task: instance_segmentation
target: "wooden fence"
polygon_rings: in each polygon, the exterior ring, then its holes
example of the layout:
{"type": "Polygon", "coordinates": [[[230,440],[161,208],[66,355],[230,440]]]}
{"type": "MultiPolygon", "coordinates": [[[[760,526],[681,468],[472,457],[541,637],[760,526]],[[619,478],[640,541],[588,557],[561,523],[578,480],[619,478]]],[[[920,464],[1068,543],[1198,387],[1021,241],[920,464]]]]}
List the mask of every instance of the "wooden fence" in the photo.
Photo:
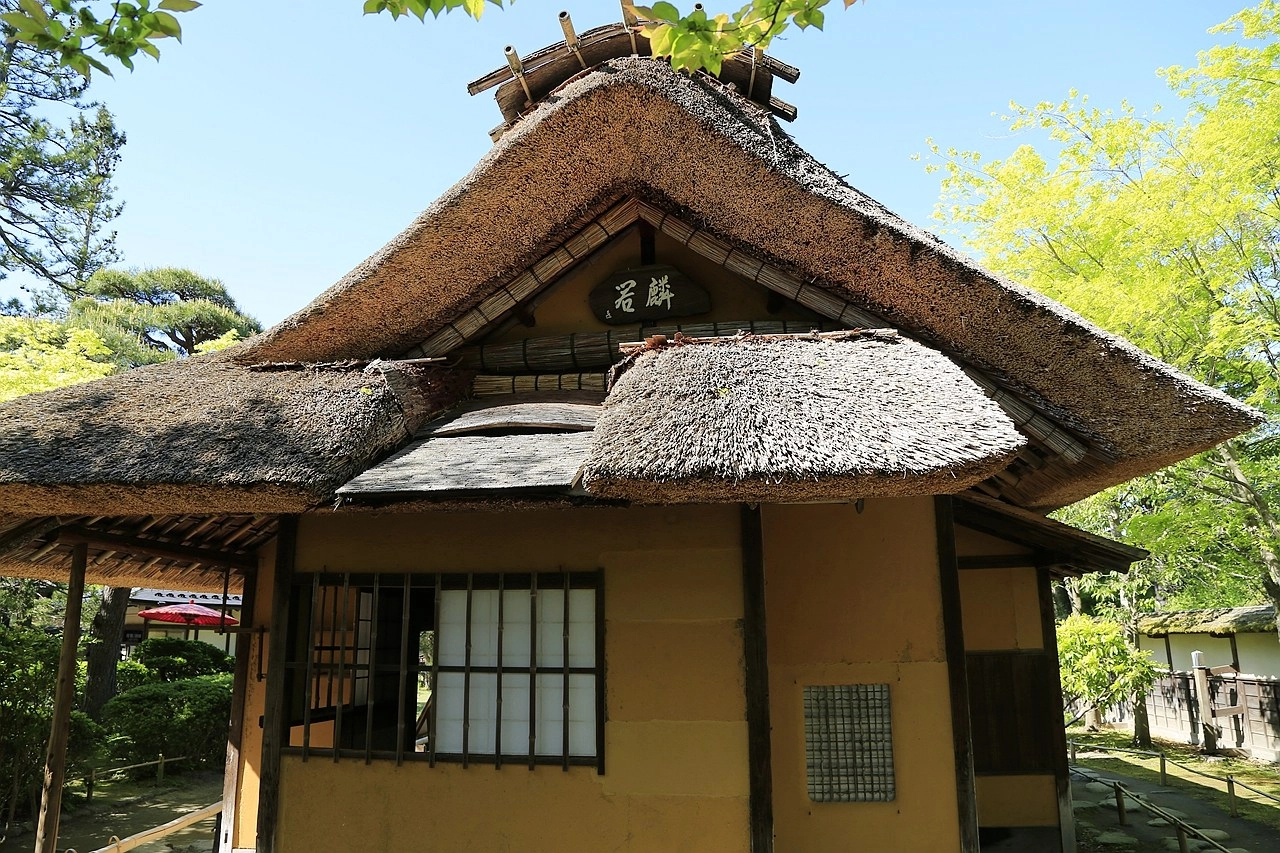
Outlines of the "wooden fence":
{"type": "MultiPolygon", "coordinates": [[[[1218,747],[1248,750],[1256,758],[1280,762],[1280,678],[1225,674],[1209,676],[1209,690],[1213,709],[1226,709],[1241,705],[1241,713],[1216,717],[1221,732],[1218,747]]],[[[1152,734],[1170,739],[1199,744],[1200,740],[1200,713],[1193,673],[1184,671],[1164,672],[1147,697],[1146,704],[1152,734]]]]}

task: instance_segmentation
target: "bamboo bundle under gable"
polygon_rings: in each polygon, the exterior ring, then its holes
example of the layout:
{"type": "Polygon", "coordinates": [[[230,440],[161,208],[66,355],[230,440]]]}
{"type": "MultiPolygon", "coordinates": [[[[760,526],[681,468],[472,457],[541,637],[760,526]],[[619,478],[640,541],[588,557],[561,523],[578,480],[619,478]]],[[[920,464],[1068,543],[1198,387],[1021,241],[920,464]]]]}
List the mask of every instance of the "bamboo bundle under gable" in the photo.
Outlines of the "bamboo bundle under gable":
{"type": "Polygon", "coordinates": [[[490,375],[480,375],[475,377],[472,389],[473,395],[478,397],[507,394],[520,394],[544,391],[578,391],[605,392],[607,388],[607,378],[605,373],[567,373],[565,374],[509,375],[496,376],[490,375]]]}
{"type": "Polygon", "coordinates": [[[674,337],[677,331],[688,337],[723,337],[745,332],[757,335],[788,334],[838,330],[841,324],[830,321],[739,321],[661,325],[628,325],[605,331],[525,339],[517,342],[468,346],[457,350],[460,366],[490,374],[555,373],[607,368],[622,359],[620,345],[655,335],[674,337]]]}

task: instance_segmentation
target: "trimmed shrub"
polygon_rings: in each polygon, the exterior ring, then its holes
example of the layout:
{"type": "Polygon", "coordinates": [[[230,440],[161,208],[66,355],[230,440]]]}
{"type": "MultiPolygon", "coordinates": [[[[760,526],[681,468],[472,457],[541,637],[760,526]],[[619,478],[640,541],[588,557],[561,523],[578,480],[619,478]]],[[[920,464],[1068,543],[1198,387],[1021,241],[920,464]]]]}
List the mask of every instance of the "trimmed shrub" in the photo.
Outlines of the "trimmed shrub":
{"type": "Polygon", "coordinates": [[[131,658],[120,661],[117,665],[116,677],[117,683],[117,692],[122,693],[145,684],[155,683],[160,680],[156,674],[144,664],[131,658]]]}
{"type": "Polygon", "coordinates": [[[131,660],[145,667],[154,675],[153,681],[172,682],[204,675],[233,672],[235,659],[211,645],[197,640],[188,640],[172,637],[154,637],[136,645],[131,660]]]}
{"type": "Polygon", "coordinates": [[[73,710],[71,714],[67,755],[68,775],[86,775],[90,767],[101,766],[105,751],[106,729],[82,711],[73,710]]]}
{"type": "Polygon", "coordinates": [[[119,738],[120,758],[133,762],[153,761],[160,752],[169,757],[187,756],[191,759],[182,766],[220,766],[224,760],[231,706],[232,678],[231,674],[217,674],[166,682],[141,685],[116,696],[104,707],[104,722],[109,731],[119,738]]]}

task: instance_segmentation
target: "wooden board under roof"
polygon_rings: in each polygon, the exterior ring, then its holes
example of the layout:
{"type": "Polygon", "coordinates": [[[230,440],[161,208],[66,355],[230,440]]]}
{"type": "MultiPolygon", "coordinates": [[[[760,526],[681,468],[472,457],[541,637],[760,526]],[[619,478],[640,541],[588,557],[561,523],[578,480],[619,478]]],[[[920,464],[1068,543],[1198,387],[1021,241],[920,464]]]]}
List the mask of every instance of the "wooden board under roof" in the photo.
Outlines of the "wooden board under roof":
{"type": "Polygon", "coordinates": [[[592,431],[581,432],[435,438],[415,442],[382,463],[368,470],[336,491],[343,500],[362,500],[420,495],[427,497],[507,491],[569,491],[590,450],[592,431]]]}
{"type": "Polygon", "coordinates": [[[427,425],[418,435],[440,437],[514,430],[536,430],[566,432],[588,431],[593,429],[599,417],[601,407],[597,404],[555,401],[526,401],[508,404],[487,406],[427,425]]]}

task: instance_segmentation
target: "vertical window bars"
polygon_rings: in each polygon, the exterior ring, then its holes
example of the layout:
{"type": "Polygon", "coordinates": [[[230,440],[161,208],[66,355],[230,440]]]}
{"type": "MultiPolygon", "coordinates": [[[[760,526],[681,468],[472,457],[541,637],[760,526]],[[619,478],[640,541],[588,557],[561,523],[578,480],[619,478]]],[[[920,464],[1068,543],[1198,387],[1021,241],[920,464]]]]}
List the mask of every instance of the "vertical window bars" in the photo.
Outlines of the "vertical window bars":
{"type": "Polygon", "coordinates": [[[379,604],[380,577],[374,574],[370,602],[369,647],[367,651],[367,669],[365,737],[364,761],[366,765],[371,763],[372,757],[373,727],[377,686],[376,679],[375,651],[378,647],[378,629],[379,621],[377,617],[379,604]]]}
{"type": "Polygon", "coordinates": [[[329,573],[298,577],[295,589],[293,654],[286,663],[295,684],[288,751],[342,757],[359,756],[368,764],[374,759],[456,761],[468,766],[481,757],[497,766],[522,756],[531,770],[539,764],[594,765],[603,773],[604,716],[603,597],[600,572],[554,573],[360,575],[329,573]],[[528,740],[524,754],[510,752],[523,727],[528,740]],[[398,618],[398,648],[391,638],[398,618]],[[394,695],[395,714],[388,706],[394,695]],[[434,646],[430,661],[423,657],[434,646]]]}

